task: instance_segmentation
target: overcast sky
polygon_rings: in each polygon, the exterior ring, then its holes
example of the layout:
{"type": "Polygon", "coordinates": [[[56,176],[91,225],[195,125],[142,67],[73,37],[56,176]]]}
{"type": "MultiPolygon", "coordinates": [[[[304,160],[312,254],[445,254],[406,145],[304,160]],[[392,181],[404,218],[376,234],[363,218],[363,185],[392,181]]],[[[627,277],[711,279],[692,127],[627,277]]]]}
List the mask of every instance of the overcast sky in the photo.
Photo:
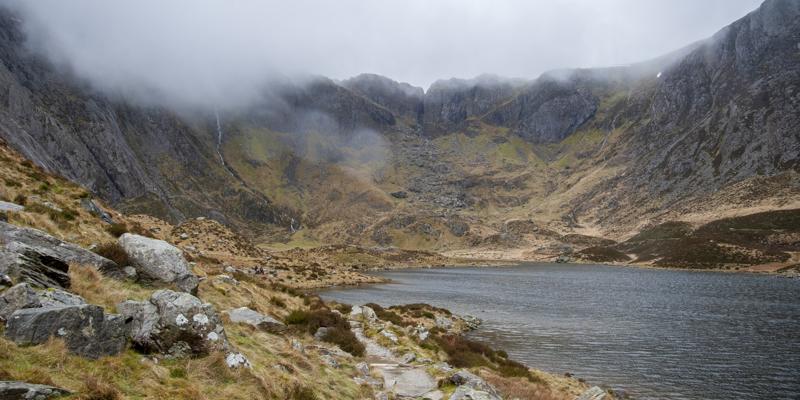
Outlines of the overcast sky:
{"type": "Polygon", "coordinates": [[[19,8],[37,48],[102,86],[152,86],[177,96],[194,97],[228,96],[276,72],[284,74],[307,73],[342,79],[367,71],[425,87],[438,78],[471,77],[483,73],[532,78],[549,69],[617,65],[650,59],[706,37],[758,7],[760,0],[371,0],[312,1],[308,0],[259,1],[253,0],[0,0],[19,8]]]}

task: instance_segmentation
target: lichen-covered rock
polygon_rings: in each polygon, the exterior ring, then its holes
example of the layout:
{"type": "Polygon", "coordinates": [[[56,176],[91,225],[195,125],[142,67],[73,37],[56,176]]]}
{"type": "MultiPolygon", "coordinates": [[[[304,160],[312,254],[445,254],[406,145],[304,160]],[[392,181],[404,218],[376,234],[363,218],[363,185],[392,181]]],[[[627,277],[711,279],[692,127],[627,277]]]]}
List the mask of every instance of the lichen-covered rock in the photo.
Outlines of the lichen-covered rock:
{"type": "Polygon", "coordinates": [[[64,396],[71,394],[70,392],[64,389],[46,385],[36,384],[14,381],[0,381],[0,399],[5,400],[44,400],[64,396]]]}
{"type": "Polygon", "coordinates": [[[246,307],[240,307],[242,308],[233,309],[225,312],[233,323],[243,323],[268,332],[277,333],[285,331],[287,329],[285,324],[275,319],[257,312],[246,307]]]}
{"type": "Polygon", "coordinates": [[[126,233],[119,238],[119,243],[125,250],[135,267],[140,278],[168,284],[174,284],[179,290],[190,293],[196,293],[199,280],[191,271],[190,267],[181,250],[162,240],[126,233]]]}
{"type": "Polygon", "coordinates": [[[174,347],[188,345],[193,355],[203,355],[215,350],[226,351],[229,346],[221,320],[213,306],[188,293],[177,292],[170,290],[160,290],[153,293],[149,301],[126,301],[119,304],[117,309],[130,325],[128,333],[135,346],[146,352],[171,353],[174,347]]]}
{"type": "Polygon", "coordinates": [[[20,309],[16,311],[9,317],[6,325],[5,336],[19,345],[34,345],[44,343],[52,337],[63,339],[70,352],[89,358],[95,358],[117,354],[124,349],[127,342],[127,331],[125,320],[118,315],[106,315],[101,307],[94,305],[79,305],[75,306],[44,307],[20,309]]]}
{"type": "Polygon", "coordinates": [[[233,369],[240,368],[244,368],[248,369],[252,368],[252,366],[248,359],[243,354],[239,353],[229,353],[226,357],[226,363],[228,367],[233,369]]]}

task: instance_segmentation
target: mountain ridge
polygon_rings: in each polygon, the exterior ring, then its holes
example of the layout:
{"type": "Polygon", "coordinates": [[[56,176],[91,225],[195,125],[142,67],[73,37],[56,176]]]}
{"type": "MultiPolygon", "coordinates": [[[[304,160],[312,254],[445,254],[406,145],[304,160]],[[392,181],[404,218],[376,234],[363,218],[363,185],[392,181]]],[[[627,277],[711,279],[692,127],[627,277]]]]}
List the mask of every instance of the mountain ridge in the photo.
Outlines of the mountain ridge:
{"type": "MultiPolygon", "coordinates": [[[[799,161],[797,92],[798,70],[798,3],[788,0],[768,0],[754,11],[709,38],[650,61],[619,67],[551,71],[529,81],[491,76],[436,81],[427,91],[369,73],[338,82],[320,76],[300,83],[288,81],[268,87],[250,106],[218,112],[224,133],[219,147],[233,174],[218,161],[216,121],[209,111],[181,112],[158,106],[144,106],[105,96],[28,51],[18,23],[8,11],[1,13],[0,135],[35,163],[79,182],[122,210],[149,213],[173,222],[206,215],[269,242],[349,243],[445,250],[496,245],[529,248],[538,244],[505,235],[507,220],[530,220],[565,234],[588,234],[622,240],[642,229],[722,196],[724,189],[743,182],[786,175],[781,200],[795,194],[799,161]]],[[[766,192],[749,200],[755,204],[782,202],[766,192]]]]}

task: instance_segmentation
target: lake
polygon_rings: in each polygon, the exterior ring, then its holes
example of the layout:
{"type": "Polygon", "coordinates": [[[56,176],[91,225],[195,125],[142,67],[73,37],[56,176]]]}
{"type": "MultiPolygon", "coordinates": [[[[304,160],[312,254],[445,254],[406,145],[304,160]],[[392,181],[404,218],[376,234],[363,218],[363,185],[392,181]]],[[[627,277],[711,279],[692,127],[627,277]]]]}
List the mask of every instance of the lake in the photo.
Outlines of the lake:
{"type": "Polygon", "coordinates": [[[476,316],[484,321],[483,326],[468,336],[507,351],[512,358],[536,368],[559,374],[570,372],[592,384],[624,390],[639,399],[800,399],[800,280],[763,275],[652,269],[590,265],[544,264],[524,264],[515,267],[422,269],[403,270],[375,273],[394,282],[387,284],[319,291],[322,297],[352,304],[374,302],[384,306],[421,302],[476,316]]]}

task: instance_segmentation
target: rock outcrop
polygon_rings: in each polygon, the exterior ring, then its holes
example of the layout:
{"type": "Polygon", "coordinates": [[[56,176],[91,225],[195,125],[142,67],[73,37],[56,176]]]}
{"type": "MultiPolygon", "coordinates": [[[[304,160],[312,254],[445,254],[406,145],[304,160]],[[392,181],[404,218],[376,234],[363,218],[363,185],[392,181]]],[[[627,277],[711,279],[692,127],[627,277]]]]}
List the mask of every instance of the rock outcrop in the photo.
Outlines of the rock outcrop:
{"type": "Polygon", "coordinates": [[[117,272],[117,266],[114,262],[73,244],[62,241],[39,230],[15,226],[7,223],[0,222],[0,275],[8,275],[14,283],[27,282],[45,288],[53,287],[62,288],[69,288],[70,284],[68,272],[69,264],[78,264],[96,267],[105,273],[113,274],[117,272]]]}
{"type": "Polygon", "coordinates": [[[116,308],[129,324],[128,334],[135,346],[142,351],[163,353],[178,356],[203,355],[216,350],[222,351],[228,350],[229,346],[222,323],[214,307],[190,294],[166,290],[160,290],[153,293],[149,301],[126,301],[119,304],[116,308]]]}
{"type": "Polygon", "coordinates": [[[70,351],[82,356],[95,359],[104,356],[117,354],[125,348],[127,341],[127,325],[125,320],[118,315],[106,315],[101,307],[94,305],[79,305],[75,306],[65,306],[30,308],[21,309],[16,311],[9,317],[6,325],[5,336],[19,345],[34,345],[43,343],[54,337],[63,340],[70,351]]]}
{"type": "Polygon", "coordinates": [[[233,309],[225,312],[228,316],[231,322],[246,324],[265,331],[275,333],[283,332],[287,329],[286,325],[277,320],[246,307],[240,307],[242,308],[233,309]]]}
{"type": "Polygon", "coordinates": [[[130,258],[139,278],[156,282],[175,285],[178,289],[190,293],[196,293],[199,280],[193,273],[181,250],[162,240],[126,233],[119,238],[119,242],[130,258]]]}
{"type": "Polygon", "coordinates": [[[0,293],[0,321],[5,321],[16,311],[20,309],[31,308],[83,305],[87,303],[82,297],[59,289],[54,289],[36,290],[27,283],[20,283],[0,293]]]}
{"type": "Polygon", "coordinates": [[[0,381],[0,399],[5,400],[44,400],[68,395],[72,394],[68,391],[60,388],[47,385],[36,384],[13,381],[0,381]]]}

